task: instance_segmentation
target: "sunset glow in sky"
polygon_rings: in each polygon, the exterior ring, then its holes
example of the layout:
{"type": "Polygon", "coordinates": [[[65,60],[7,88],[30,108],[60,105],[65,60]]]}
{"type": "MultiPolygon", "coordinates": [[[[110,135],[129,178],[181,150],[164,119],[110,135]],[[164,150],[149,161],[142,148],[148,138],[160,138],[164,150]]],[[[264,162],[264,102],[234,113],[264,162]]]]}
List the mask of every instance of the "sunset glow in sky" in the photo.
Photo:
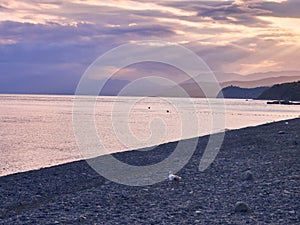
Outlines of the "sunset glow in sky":
{"type": "Polygon", "coordinates": [[[186,1],[182,0],[178,1],[166,0],[158,1],[142,0],[138,1],[116,0],[68,0],[64,1],[52,0],[0,0],[0,59],[1,66],[0,83],[6,87],[10,85],[33,85],[54,84],[58,82],[60,87],[68,89],[74,86],[89,64],[106,51],[121,44],[144,40],[161,40],[179,43],[195,52],[202,57],[214,72],[221,73],[235,73],[245,75],[258,72],[277,71],[300,71],[300,0],[254,0],[216,1],[212,0],[186,1]]]}

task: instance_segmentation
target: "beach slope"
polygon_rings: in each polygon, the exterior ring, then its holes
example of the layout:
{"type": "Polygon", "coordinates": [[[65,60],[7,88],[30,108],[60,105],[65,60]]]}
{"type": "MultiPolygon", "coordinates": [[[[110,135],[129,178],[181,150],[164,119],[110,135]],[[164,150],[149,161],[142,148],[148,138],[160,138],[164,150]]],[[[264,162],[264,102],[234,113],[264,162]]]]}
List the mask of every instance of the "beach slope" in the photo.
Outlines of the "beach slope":
{"type": "MultiPolygon", "coordinates": [[[[143,187],[133,187],[117,184],[105,179],[92,170],[85,161],[80,161],[38,170],[21,173],[0,177],[0,194],[1,198],[0,213],[0,224],[259,224],[299,224],[300,194],[300,119],[294,119],[226,132],[224,142],[215,161],[203,172],[198,172],[198,165],[208,140],[208,136],[199,138],[197,150],[189,162],[178,174],[182,179],[174,184],[168,184],[166,173],[166,181],[154,185],[143,187]],[[247,206],[246,211],[235,208],[237,202],[244,202],[247,206]]],[[[132,151],[115,154],[117,158],[125,162],[137,163],[141,165],[158,162],[169,155],[177,142],[160,145],[150,152],[132,151]]]]}

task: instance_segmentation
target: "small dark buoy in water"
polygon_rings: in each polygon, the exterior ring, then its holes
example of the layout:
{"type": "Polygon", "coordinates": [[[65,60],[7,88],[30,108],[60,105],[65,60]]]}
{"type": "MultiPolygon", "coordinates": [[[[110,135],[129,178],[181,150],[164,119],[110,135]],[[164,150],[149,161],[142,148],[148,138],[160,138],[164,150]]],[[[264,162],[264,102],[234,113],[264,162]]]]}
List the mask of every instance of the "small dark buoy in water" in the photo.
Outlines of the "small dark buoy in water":
{"type": "Polygon", "coordinates": [[[165,112],[169,113],[171,111],[168,110],[165,112]]]}
{"type": "Polygon", "coordinates": [[[150,106],[147,108],[150,109],[150,106]]]}

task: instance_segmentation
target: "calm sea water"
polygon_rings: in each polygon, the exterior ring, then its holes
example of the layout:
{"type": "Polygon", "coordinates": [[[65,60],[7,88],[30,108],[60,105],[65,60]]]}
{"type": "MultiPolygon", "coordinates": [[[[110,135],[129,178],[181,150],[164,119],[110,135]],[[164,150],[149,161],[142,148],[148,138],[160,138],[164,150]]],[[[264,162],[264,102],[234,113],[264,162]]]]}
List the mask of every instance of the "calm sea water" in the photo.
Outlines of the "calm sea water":
{"type": "MultiPolygon", "coordinates": [[[[163,98],[113,97],[98,97],[95,105],[94,114],[89,118],[95,118],[96,131],[103,148],[96,151],[98,155],[114,152],[140,148],[190,137],[205,135],[227,129],[234,129],[262,124],[270,122],[300,117],[300,106],[280,105],[267,105],[265,101],[223,99],[214,99],[209,102],[205,99],[163,98]]],[[[1,153],[0,160],[0,176],[49,166],[82,159],[82,153],[77,145],[74,130],[73,116],[74,96],[21,95],[0,95],[0,149],[1,153]]],[[[85,138],[89,138],[88,132],[85,138]]]]}

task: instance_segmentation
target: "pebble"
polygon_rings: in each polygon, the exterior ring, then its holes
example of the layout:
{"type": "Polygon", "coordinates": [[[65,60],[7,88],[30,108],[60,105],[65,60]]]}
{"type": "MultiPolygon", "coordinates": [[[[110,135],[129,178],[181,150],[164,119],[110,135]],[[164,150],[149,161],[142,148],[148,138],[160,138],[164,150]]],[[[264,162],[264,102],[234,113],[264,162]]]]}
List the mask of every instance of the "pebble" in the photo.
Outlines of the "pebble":
{"type": "Polygon", "coordinates": [[[295,210],[292,210],[288,212],[291,214],[295,214],[295,210]]]}
{"type": "Polygon", "coordinates": [[[83,215],[80,215],[81,220],[82,219],[86,219],[87,218],[83,215]]]}
{"type": "Polygon", "coordinates": [[[245,171],[242,177],[243,180],[246,181],[253,181],[254,179],[254,177],[251,171],[250,170],[246,170],[248,171],[245,171]]]}
{"type": "Polygon", "coordinates": [[[237,202],[235,205],[234,211],[237,212],[250,212],[251,210],[249,206],[248,207],[247,203],[243,202],[237,202]]]}

